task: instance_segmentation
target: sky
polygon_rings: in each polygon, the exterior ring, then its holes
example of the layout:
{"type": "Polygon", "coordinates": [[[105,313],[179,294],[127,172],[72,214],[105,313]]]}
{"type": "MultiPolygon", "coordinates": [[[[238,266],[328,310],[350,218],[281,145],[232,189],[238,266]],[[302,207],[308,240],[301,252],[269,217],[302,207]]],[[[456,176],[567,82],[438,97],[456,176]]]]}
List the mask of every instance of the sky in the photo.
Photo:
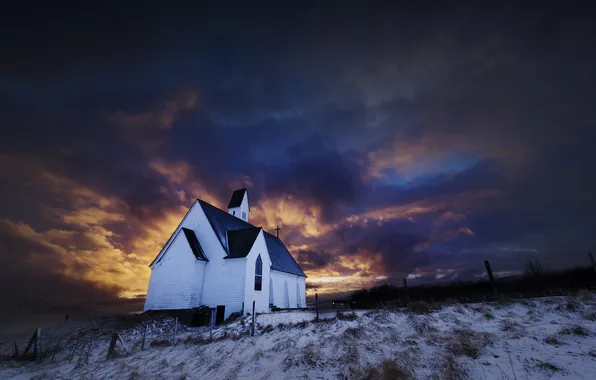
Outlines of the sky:
{"type": "Polygon", "coordinates": [[[252,223],[272,233],[279,224],[282,238],[307,275],[308,295],[344,292],[409,278],[411,284],[486,278],[484,259],[501,275],[520,272],[528,260],[537,260],[552,270],[588,264],[587,251],[595,251],[596,175],[593,146],[596,139],[596,33],[589,10],[583,3],[512,5],[449,3],[402,6],[370,2],[366,5],[297,2],[237,4],[221,2],[190,5],[74,5],[41,4],[3,12],[0,77],[0,285],[4,290],[0,308],[12,312],[132,311],[141,309],[150,273],[149,265],[197,197],[224,209],[234,189],[248,187],[252,223]]]}

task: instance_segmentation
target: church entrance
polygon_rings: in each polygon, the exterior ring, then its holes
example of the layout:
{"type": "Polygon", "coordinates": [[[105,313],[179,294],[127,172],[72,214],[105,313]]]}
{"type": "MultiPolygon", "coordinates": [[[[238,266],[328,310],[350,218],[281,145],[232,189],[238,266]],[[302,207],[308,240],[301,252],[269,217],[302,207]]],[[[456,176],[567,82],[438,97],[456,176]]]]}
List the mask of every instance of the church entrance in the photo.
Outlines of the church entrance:
{"type": "Polygon", "coordinates": [[[216,311],[216,319],[215,324],[218,325],[219,325],[224,322],[225,314],[225,305],[218,305],[216,311]]]}
{"type": "Polygon", "coordinates": [[[271,278],[270,277],[269,292],[269,306],[270,308],[274,306],[274,299],[273,286],[273,282],[271,278]]]}

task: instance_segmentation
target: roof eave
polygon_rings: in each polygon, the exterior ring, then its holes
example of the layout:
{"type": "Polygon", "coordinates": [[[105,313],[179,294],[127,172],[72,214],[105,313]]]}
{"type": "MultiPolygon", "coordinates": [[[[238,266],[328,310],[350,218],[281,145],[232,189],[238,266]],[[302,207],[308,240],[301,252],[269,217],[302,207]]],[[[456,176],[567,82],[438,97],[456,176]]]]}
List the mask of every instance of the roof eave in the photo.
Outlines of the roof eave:
{"type": "Polygon", "coordinates": [[[273,271],[275,271],[288,274],[294,275],[300,277],[308,278],[309,277],[304,274],[302,275],[290,272],[277,269],[273,268],[269,268],[273,271]]]}

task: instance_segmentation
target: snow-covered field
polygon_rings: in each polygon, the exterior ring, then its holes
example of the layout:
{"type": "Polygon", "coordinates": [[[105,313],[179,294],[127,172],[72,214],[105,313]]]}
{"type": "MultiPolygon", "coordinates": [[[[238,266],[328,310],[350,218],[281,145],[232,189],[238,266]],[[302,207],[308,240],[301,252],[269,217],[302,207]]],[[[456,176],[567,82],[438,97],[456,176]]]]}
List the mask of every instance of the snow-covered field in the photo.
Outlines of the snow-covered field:
{"type": "Polygon", "coordinates": [[[44,346],[50,357],[58,336],[64,340],[53,361],[48,356],[43,363],[6,361],[0,362],[0,379],[104,379],[385,379],[596,379],[596,297],[575,298],[556,297],[496,304],[451,305],[428,313],[415,314],[393,311],[359,311],[338,320],[333,313],[320,316],[328,319],[315,323],[311,312],[289,312],[258,315],[255,338],[248,335],[251,319],[247,318],[213,329],[213,341],[208,328],[178,328],[175,346],[170,345],[173,335],[173,320],[150,321],[145,350],[139,349],[145,326],[139,325],[118,329],[128,349],[128,354],[119,346],[120,358],[106,359],[110,327],[105,321],[66,325],[45,331],[44,346]],[[78,344],[74,349],[75,333],[82,334],[78,344]]]}

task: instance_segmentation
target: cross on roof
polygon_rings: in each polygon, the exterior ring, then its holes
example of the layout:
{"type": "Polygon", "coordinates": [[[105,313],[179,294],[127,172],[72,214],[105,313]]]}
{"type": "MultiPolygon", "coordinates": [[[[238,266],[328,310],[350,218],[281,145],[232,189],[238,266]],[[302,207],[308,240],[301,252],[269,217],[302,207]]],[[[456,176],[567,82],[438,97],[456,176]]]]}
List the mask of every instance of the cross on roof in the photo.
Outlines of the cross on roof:
{"type": "Polygon", "coordinates": [[[277,238],[279,238],[279,231],[282,229],[278,226],[277,225],[276,230],[275,228],[277,238]]]}

